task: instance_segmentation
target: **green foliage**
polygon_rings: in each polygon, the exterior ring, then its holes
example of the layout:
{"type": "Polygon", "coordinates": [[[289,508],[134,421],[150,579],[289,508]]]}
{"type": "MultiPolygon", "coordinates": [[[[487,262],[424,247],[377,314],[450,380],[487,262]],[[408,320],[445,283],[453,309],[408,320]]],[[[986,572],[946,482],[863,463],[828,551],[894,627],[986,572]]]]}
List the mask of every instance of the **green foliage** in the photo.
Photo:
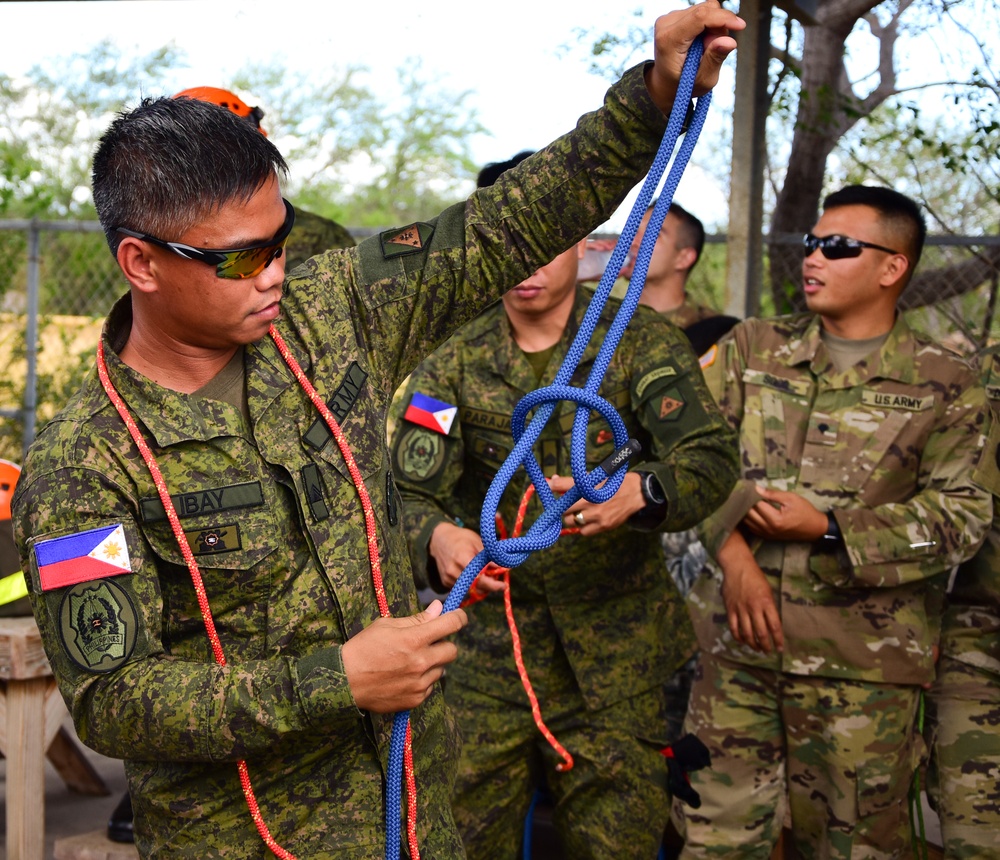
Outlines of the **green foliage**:
{"type": "MultiPolygon", "coordinates": [[[[320,77],[277,67],[250,64],[231,81],[204,82],[245,93],[266,109],[264,126],[293,169],[288,195],[299,205],[350,224],[378,226],[431,216],[467,194],[477,167],[470,154],[471,138],[485,132],[468,103],[470,94],[449,92],[425,74],[419,62],[410,60],[399,69],[399,84],[390,100],[375,95],[364,82],[366,69],[354,65],[320,77]]],[[[187,62],[183,53],[168,45],[141,57],[129,58],[108,39],[87,52],[62,59],[57,69],[45,63],[34,67],[22,80],[0,75],[0,217],[93,218],[89,186],[90,157],[97,140],[115,112],[143,96],[169,94],[175,90],[176,70],[187,62]]]]}
{"type": "MultiPolygon", "coordinates": [[[[643,9],[636,9],[631,12],[633,23],[622,33],[602,32],[593,28],[575,28],[574,32],[578,43],[591,42],[589,69],[591,73],[613,80],[617,79],[632,65],[647,56],[650,39],[650,26],[643,9]]],[[[563,46],[563,53],[568,52],[568,47],[563,46]]]]}
{"type": "Polygon", "coordinates": [[[103,128],[134,90],[136,80],[150,87],[160,87],[181,56],[173,47],[164,47],[140,58],[127,59],[109,39],[87,52],[62,59],[57,70],[50,62],[34,66],[22,80],[0,76],[0,217],[93,218],[89,192],[90,155],[103,128]]]}
{"type": "Polygon", "coordinates": [[[468,194],[478,166],[471,156],[471,138],[486,131],[467,104],[470,92],[454,93],[441,88],[435,80],[427,78],[419,61],[410,61],[400,66],[393,101],[381,100],[360,82],[366,70],[356,66],[324,84],[302,77],[290,76],[282,70],[252,69],[237,80],[237,86],[252,92],[268,109],[265,126],[293,168],[289,194],[298,205],[352,226],[376,227],[429,218],[468,194]]]}
{"type": "Polygon", "coordinates": [[[848,183],[874,182],[889,185],[921,201],[926,210],[931,231],[973,235],[995,231],[1000,219],[1000,163],[996,151],[999,136],[983,131],[989,125],[958,115],[925,117],[919,106],[911,103],[889,103],[872,113],[865,124],[849,132],[840,142],[837,152],[843,156],[829,166],[831,188],[848,183]]]}

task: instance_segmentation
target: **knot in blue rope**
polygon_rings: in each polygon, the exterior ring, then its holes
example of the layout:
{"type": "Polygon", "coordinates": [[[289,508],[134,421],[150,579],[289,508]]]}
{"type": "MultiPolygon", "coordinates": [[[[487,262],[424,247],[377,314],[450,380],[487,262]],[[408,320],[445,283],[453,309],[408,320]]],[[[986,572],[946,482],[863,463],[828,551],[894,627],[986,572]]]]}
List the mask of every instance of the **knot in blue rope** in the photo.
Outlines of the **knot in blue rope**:
{"type": "MultiPolygon", "coordinates": [[[[664,137],[576,335],[552,384],[527,394],[514,409],[511,422],[514,447],[495,476],[485,498],[479,525],[484,548],[466,567],[445,599],[444,612],[459,608],[476,577],[490,561],[507,568],[519,566],[535,551],[552,546],[559,536],[565,511],[581,498],[597,505],[610,499],[623,484],[628,458],[638,452],[638,444],[628,438],[625,424],[612,405],[597,393],[640,297],[657,237],[675,192],[703,126],[711,100],[711,93],[698,97],[692,119],[651,214],[637,254],[628,290],[606,334],[583,389],[569,384],[592,337],[625,258],[681,136],[704,46],[700,36],[689,49],[664,137]],[[577,403],[572,432],[570,457],[574,487],[558,498],[551,490],[532,450],[559,401],[577,403]],[[522,465],[542,504],[542,513],[523,536],[500,539],[496,533],[496,514],[504,492],[522,465]],[[617,452],[588,473],[586,458],[587,429],[592,411],[599,413],[611,429],[617,452]]],[[[390,749],[386,796],[386,860],[398,860],[400,851],[401,801],[404,749],[409,712],[395,714],[390,749]]]]}

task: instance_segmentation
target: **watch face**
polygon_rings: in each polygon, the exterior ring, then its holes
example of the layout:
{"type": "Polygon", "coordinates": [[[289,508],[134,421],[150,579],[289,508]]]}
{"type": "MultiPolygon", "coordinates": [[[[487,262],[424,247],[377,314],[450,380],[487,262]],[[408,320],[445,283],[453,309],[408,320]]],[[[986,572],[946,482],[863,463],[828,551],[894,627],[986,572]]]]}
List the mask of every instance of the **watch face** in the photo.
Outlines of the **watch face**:
{"type": "Polygon", "coordinates": [[[662,504],[666,501],[665,496],[659,483],[654,474],[650,472],[643,472],[641,478],[641,486],[643,496],[647,503],[655,505],[662,504]]]}

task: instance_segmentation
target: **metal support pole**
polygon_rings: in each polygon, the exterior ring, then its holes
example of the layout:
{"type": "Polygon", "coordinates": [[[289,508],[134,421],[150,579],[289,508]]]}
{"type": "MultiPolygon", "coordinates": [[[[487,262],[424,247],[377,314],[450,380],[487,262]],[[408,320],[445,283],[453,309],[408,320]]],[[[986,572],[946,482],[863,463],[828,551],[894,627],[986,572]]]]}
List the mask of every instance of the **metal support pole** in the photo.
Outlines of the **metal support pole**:
{"type": "Polygon", "coordinates": [[[40,260],[40,232],[38,224],[33,221],[29,228],[28,239],[27,295],[26,348],[27,375],[25,382],[23,414],[23,450],[25,454],[34,437],[36,422],[37,396],[37,367],[39,324],[40,260]]]}

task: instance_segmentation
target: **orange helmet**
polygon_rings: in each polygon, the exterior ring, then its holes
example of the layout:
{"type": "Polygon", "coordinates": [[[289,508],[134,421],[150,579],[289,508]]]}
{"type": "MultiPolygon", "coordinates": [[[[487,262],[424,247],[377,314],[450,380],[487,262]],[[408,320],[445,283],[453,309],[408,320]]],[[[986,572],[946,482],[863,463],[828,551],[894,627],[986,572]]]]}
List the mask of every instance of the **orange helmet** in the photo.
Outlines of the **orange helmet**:
{"type": "Polygon", "coordinates": [[[21,472],[20,466],[10,461],[0,459],[0,520],[8,520],[12,519],[11,501],[17,481],[21,472]]]}
{"type": "Polygon", "coordinates": [[[261,108],[247,106],[245,102],[232,92],[221,88],[203,86],[185,89],[175,94],[174,98],[184,97],[209,102],[227,109],[238,116],[252,123],[266,137],[267,133],[261,126],[260,121],[265,114],[261,108]]]}

